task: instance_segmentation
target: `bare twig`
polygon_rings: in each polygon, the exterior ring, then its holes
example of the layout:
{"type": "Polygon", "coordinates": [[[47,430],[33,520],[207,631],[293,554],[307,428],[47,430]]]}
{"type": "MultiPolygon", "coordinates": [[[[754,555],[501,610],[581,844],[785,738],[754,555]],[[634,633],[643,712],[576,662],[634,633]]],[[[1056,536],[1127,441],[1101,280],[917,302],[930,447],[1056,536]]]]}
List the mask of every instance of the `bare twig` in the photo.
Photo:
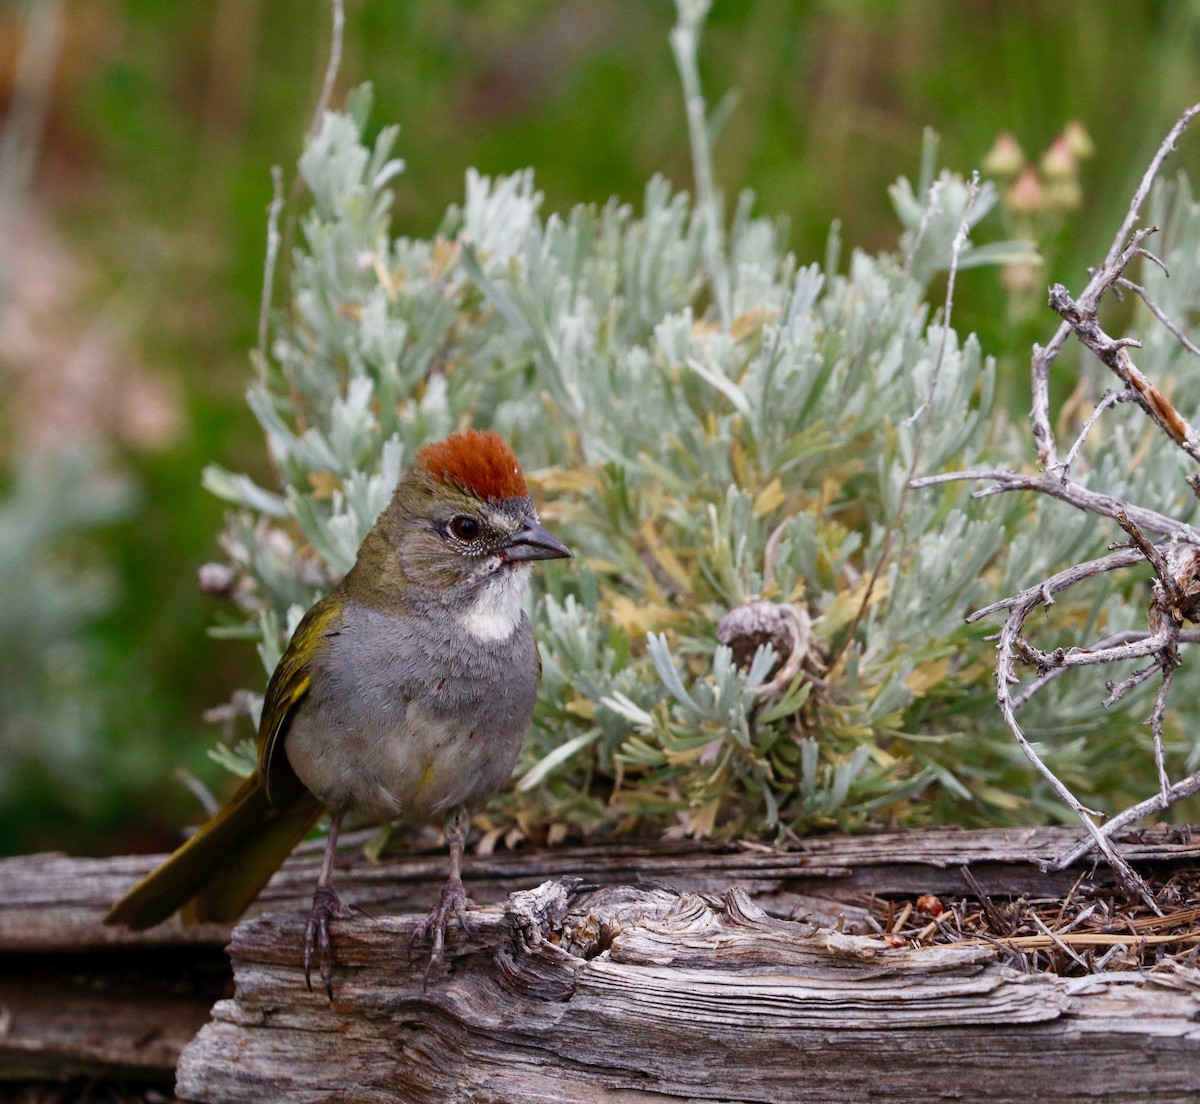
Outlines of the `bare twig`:
{"type": "Polygon", "coordinates": [[[943,181],[939,179],[932,182],[927,191],[927,202],[911,246],[906,256],[902,271],[907,276],[911,269],[913,261],[917,254],[934,215],[940,210],[941,196],[943,189],[943,181]]]}
{"type": "Polygon", "coordinates": [[[1129,535],[1134,545],[1143,555],[1154,569],[1157,576],[1171,605],[1175,607],[1182,606],[1186,599],[1186,595],[1173,575],[1162,552],[1147,539],[1139,526],[1131,519],[1126,511],[1122,510],[1115,515],[1116,520],[1129,535]]]}
{"type": "Polygon", "coordinates": [[[1200,347],[1196,346],[1169,317],[1149,294],[1144,287],[1129,280],[1123,276],[1117,280],[1118,286],[1131,290],[1139,296],[1151,312],[1160,322],[1180,343],[1188,352],[1195,356],[1200,357],[1200,347]]]}
{"type": "Polygon", "coordinates": [[[1011,609],[1025,602],[1035,593],[1038,600],[1031,609],[1038,604],[1052,604],[1050,596],[1081,581],[1111,571],[1131,566],[1144,561],[1139,551],[1131,549],[1124,549],[1094,560],[1072,566],[1012,597],[1001,600],[973,612],[965,618],[970,623],[1001,610],[1011,609]]]}
{"type": "Polygon", "coordinates": [[[1067,481],[1070,467],[1078,455],[1089,433],[1105,411],[1120,403],[1134,400],[1134,394],[1129,388],[1121,390],[1107,390],[1102,398],[1084,424],[1078,436],[1065,457],[1046,470],[1060,472],[1063,482],[1067,481]]]}
{"type": "Polygon", "coordinates": [[[1149,722],[1151,727],[1154,742],[1156,767],[1158,772],[1160,788],[1160,796],[1165,800],[1170,788],[1170,782],[1165,767],[1162,726],[1165,715],[1167,699],[1173,677],[1174,666],[1163,665],[1163,675],[1149,722]]]}
{"type": "Polygon", "coordinates": [[[1151,656],[1154,662],[1118,683],[1110,683],[1106,708],[1161,670],[1162,680],[1150,721],[1154,735],[1160,790],[1156,800],[1165,803],[1172,799],[1162,749],[1162,723],[1173,670],[1177,665],[1183,615],[1180,611],[1190,599],[1161,550],[1148,540],[1142,530],[1122,508],[1113,515],[1129,535],[1133,546],[1067,569],[1011,598],[972,614],[970,620],[1005,608],[1009,612],[999,638],[997,670],[998,704],[1022,751],[1079,817],[1089,832],[1089,844],[1098,847],[1126,886],[1152,908],[1157,907],[1143,882],[1108,843],[1109,832],[1099,830],[1091,815],[1040,758],[1021,730],[1014,713],[1035,692],[1028,688],[1015,698],[1010,688],[1017,683],[1013,661],[1018,658],[1035,665],[1043,677],[1037,686],[1045,686],[1047,671],[1151,656]],[[1021,634],[1027,616],[1040,605],[1047,604],[1053,594],[1092,576],[1134,565],[1140,558],[1150,562],[1158,579],[1151,609],[1153,632],[1116,640],[1101,648],[1040,651],[1029,644],[1021,634]]]}
{"type": "MultiPolygon", "coordinates": [[[[1136,821],[1162,811],[1170,805],[1200,792],[1200,770],[1171,786],[1166,794],[1158,793],[1110,818],[1099,830],[1103,836],[1111,836],[1136,821]]],[[[1052,869],[1061,870],[1077,861],[1094,848],[1094,837],[1090,834],[1054,861],[1052,869]]]]}
{"type": "Polygon", "coordinates": [[[310,130],[310,135],[315,135],[320,127],[323,116],[328,107],[340,65],[344,38],[345,16],[343,0],[331,0],[332,28],[331,33],[330,50],[321,90],[314,112],[310,130]]]}
{"type": "Polygon", "coordinates": [[[1119,701],[1130,691],[1146,682],[1160,669],[1159,664],[1156,662],[1136,671],[1128,677],[1118,682],[1110,681],[1105,685],[1110,692],[1101,704],[1103,708],[1108,709],[1119,701]]]}
{"type": "MultiPolygon", "coordinates": [[[[915,443],[909,473],[910,479],[918,466],[920,447],[923,441],[925,423],[930,411],[944,361],[954,301],[954,293],[961,253],[968,241],[969,219],[980,189],[979,174],[974,172],[968,185],[967,198],[952,244],[939,346],[926,395],[922,403],[904,422],[905,426],[920,425],[922,431],[915,443]]],[[[935,201],[934,194],[936,190],[940,196],[939,182],[935,182],[930,189],[930,210],[935,201]]]]}
{"type": "Polygon", "coordinates": [[[1051,941],[1058,949],[1062,951],[1075,961],[1085,972],[1089,969],[1087,964],[1073,949],[1063,942],[1058,933],[1054,932],[1034,911],[1029,914],[1034,923],[1051,941]]]}
{"type": "MultiPolygon", "coordinates": [[[[1032,429],[1039,460],[1043,467],[1053,467],[1056,462],[1056,445],[1050,422],[1049,389],[1049,371],[1071,332],[1071,326],[1064,320],[1047,346],[1034,345],[1031,367],[1032,405],[1031,411],[1032,429]]],[[[1164,161],[1186,128],[1200,111],[1199,102],[1186,110],[1167,134],[1150,163],[1132,199],[1125,218],[1117,231],[1104,262],[1080,297],[1080,303],[1094,307],[1092,289],[1106,278],[1106,271],[1123,251],[1137,221],[1141,207],[1164,161]]]]}
{"type": "MultiPolygon", "coordinates": [[[[1048,684],[1063,674],[1069,668],[1063,667],[1056,667],[1049,670],[1027,686],[1013,698],[1014,709],[1019,709],[1048,684]]],[[[1089,645],[1087,650],[1097,651],[1117,645],[1147,639],[1151,634],[1145,630],[1126,630],[1103,638],[1089,645]]],[[[1179,633],[1179,643],[1200,643],[1200,630],[1184,630],[1179,633]]]]}
{"type": "Polygon", "coordinates": [[[705,221],[705,249],[706,263],[722,328],[728,331],[733,321],[731,299],[726,268],[721,253],[722,237],[719,200],[714,183],[708,125],[698,66],[698,54],[700,34],[711,0],[676,0],[677,21],[669,37],[683,88],[692,156],[697,208],[705,221]]]}
{"type": "Polygon", "coordinates": [[[1125,502],[1113,496],[1097,492],[1055,476],[1040,476],[1001,470],[973,469],[921,477],[911,480],[909,486],[915,489],[955,481],[988,480],[994,485],[974,493],[976,497],[986,497],[992,494],[1022,490],[1036,491],[1064,501],[1083,511],[1114,518],[1122,510],[1143,529],[1193,545],[1200,545],[1200,529],[1152,510],[1125,502]]]}
{"type": "Polygon", "coordinates": [[[279,221],[284,202],[281,168],[277,165],[271,168],[273,197],[268,209],[267,236],[263,283],[258,326],[258,352],[261,359],[260,371],[265,371],[269,326],[269,317],[273,291],[274,278],[281,239],[279,228],[279,221]]]}
{"type": "Polygon", "coordinates": [[[960,868],[960,872],[966,882],[977,899],[991,929],[998,934],[1008,934],[1011,929],[1003,920],[989,894],[985,892],[968,865],[964,864],[960,868]]]}
{"type": "Polygon", "coordinates": [[[1141,206],[1148,194],[1153,182],[1166,158],[1175,148],[1175,144],[1191,122],[1200,112],[1200,102],[1185,110],[1163,140],[1147,168],[1132,199],[1125,218],[1116,234],[1105,263],[1110,263],[1121,251],[1121,245],[1129,236],[1138,219],[1141,206]]]}
{"type": "Polygon", "coordinates": [[[1099,650],[1077,648],[1057,649],[1053,652],[1045,652],[1035,648],[1022,640],[1019,645],[1019,657],[1034,666],[1042,673],[1055,668],[1066,669],[1100,665],[1154,656],[1164,648],[1165,639],[1157,634],[1139,641],[1099,650]]]}
{"type": "MultiPolygon", "coordinates": [[[[1055,284],[1050,290],[1049,304],[1072,328],[1081,342],[1115,373],[1134,394],[1135,400],[1155,423],[1181,448],[1196,461],[1200,462],[1200,436],[1163,393],[1136,367],[1127,351],[1128,346],[1141,345],[1128,339],[1113,339],[1099,327],[1094,304],[1076,303],[1061,284],[1055,284]]],[[[1117,269],[1101,290],[1107,290],[1120,275],[1117,269]]],[[[1127,260],[1133,250],[1132,245],[1118,260],[1127,260]]],[[[1141,236],[1149,231],[1138,231],[1141,236]]]]}
{"type": "MultiPolygon", "coordinates": [[[[1039,584],[1025,591],[1011,608],[1001,631],[997,651],[997,701],[1005,721],[1026,758],[1049,783],[1061,800],[1076,813],[1088,831],[1096,847],[1104,856],[1124,886],[1143,900],[1149,908],[1158,913],[1158,906],[1141,877],[1114,848],[1106,835],[1100,832],[1093,818],[1093,813],[1085,807],[1047,765],[1026,737],[1015,715],[1010,688],[1019,682],[1014,670],[1014,662],[1017,652],[1016,645],[1025,621],[1031,612],[1043,602],[1044,585],[1039,584]]],[[[1055,580],[1061,581],[1069,572],[1063,572],[1047,582],[1051,589],[1063,589],[1069,582],[1055,587],[1055,580]]]]}

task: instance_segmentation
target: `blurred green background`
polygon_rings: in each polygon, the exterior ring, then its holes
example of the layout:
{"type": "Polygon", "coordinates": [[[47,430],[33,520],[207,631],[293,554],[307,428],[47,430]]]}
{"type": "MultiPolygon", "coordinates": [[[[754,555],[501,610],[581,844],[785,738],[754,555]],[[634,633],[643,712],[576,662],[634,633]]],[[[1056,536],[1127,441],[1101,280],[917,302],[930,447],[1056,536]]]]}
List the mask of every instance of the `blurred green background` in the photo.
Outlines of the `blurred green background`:
{"type": "MultiPolygon", "coordinates": [[[[213,605],[196,587],[199,565],[217,558],[222,506],[200,489],[200,469],[211,461],[271,482],[260,432],[241,399],[257,330],[271,165],[282,164],[288,182],[320,88],[331,36],[328,7],[313,0],[225,0],[173,5],[149,0],[0,0],[0,583],[0,854],[55,847],[83,854],[167,848],[201,809],[174,772],[181,766],[220,792],[227,782],[205,753],[220,732],[202,714],[265,678],[251,648],[209,639],[213,605]],[[30,174],[19,172],[22,125],[30,174]]],[[[1182,109],[1200,98],[1200,4],[1192,0],[716,0],[704,42],[704,74],[710,105],[731,90],[740,98],[716,150],[716,174],[727,195],[754,188],[760,211],[788,217],[792,245],[804,260],[819,258],[834,218],[847,246],[891,249],[898,234],[886,188],[900,174],[915,175],[925,126],[941,133],[940,163],[965,172],[981,164],[999,133],[1010,130],[1035,162],[1069,120],[1081,120],[1098,152],[1080,166],[1081,206],[1038,226],[1047,262],[1036,287],[1060,280],[1077,289],[1105,250],[1151,153],[1182,109]]],[[[635,204],[655,171],[688,188],[691,163],[679,90],[667,39],[675,14],[669,0],[347,0],[344,55],[334,99],[364,79],[376,84],[375,123],[399,122],[407,170],[396,187],[395,229],[429,236],[472,165],[491,174],[533,165],[548,211],[616,195],[635,204]]],[[[1002,365],[1006,401],[1015,415],[1027,408],[1029,343],[1054,331],[1049,312],[1014,313],[996,270],[961,274],[955,325],[977,331],[1002,365]]],[[[1200,142],[1190,138],[1179,163],[1195,169],[1200,142]]]]}

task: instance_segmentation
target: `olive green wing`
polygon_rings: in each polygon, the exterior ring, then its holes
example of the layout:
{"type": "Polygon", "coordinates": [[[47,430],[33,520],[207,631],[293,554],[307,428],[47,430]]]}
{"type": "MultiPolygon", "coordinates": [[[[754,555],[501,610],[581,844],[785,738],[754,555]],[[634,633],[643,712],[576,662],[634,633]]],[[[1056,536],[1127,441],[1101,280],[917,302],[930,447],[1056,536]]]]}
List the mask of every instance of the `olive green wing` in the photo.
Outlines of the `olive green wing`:
{"type": "Polygon", "coordinates": [[[291,716],[310,691],[314,657],[322,651],[327,637],[337,633],[345,600],[336,592],[318,601],[302,618],[268,683],[258,732],[258,771],[269,798],[273,787],[287,767],[286,757],[280,754],[291,716]]]}

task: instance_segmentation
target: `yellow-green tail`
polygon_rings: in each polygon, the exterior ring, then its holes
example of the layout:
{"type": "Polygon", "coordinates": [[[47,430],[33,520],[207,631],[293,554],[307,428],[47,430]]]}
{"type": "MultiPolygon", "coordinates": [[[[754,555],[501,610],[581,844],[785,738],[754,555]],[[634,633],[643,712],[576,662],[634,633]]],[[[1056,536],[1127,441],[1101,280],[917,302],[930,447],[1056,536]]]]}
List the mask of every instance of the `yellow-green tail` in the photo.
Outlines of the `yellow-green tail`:
{"type": "Polygon", "coordinates": [[[125,926],[138,930],[151,927],[182,909],[186,920],[232,922],[248,907],[278,868],[321,815],[322,806],[313,795],[299,787],[299,793],[279,806],[272,806],[258,780],[254,776],[242,784],[228,803],[162,864],[130,889],[106,914],[104,924],[125,926]]]}

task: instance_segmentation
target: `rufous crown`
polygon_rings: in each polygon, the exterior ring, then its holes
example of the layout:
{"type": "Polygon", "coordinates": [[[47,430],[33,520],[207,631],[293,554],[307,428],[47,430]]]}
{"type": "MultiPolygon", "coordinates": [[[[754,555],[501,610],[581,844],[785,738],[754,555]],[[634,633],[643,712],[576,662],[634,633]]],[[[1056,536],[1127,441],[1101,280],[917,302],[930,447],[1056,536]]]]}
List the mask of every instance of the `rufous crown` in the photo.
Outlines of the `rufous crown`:
{"type": "Polygon", "coordinates": [[[528,496],[527,486],[516,457],[509,445],[496,432],[468,430],[452,434],[441,441],[426,446],[417,452],[413,462],[440,483],[451,483],[482,500],[499,499],[528,496]]]}

